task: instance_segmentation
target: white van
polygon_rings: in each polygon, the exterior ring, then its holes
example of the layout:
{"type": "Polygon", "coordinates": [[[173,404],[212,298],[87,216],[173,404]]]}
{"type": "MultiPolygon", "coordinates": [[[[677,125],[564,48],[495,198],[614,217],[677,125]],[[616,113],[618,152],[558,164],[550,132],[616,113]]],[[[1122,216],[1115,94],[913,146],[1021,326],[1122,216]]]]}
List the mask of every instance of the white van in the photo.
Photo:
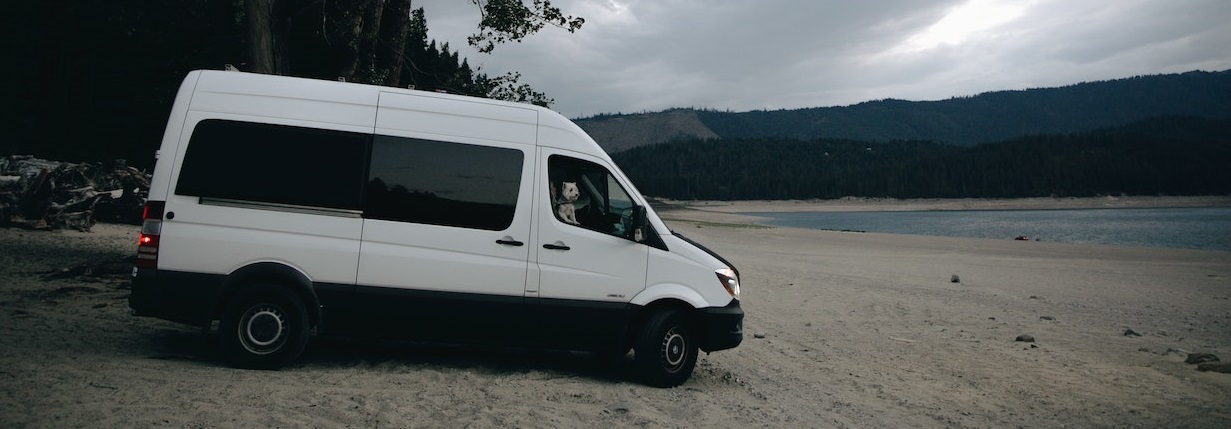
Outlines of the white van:
{"type": "Polygon", "coordinates": [[[310,334],[385,337],[434,342],[491,344],[585,350],[622,355],[632,350],[639,377],[655,386],[677,386],[690,376],[699,352],[734,348],[743,340],[738,271],[720,256],[670,231],[603,150],[576,125],[555,112],[537,106],[386,87],[224,71],[193,71],[182,82],[168,122],[154,172],[138,249],[130,306],[134,313],[209,328],[216,319],[225,361],[237,367],[275,369],[291,363],[302,351],[310,334]]]}

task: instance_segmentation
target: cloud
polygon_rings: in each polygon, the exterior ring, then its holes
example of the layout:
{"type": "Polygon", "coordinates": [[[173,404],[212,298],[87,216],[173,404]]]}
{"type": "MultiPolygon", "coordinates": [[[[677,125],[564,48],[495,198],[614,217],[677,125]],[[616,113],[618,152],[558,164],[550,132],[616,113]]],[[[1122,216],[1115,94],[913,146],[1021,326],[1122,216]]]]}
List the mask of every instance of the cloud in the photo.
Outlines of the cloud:
{"type": "Polygon", "coordinates": [[[565,13],[585,17],[586,25],[575,34],[549,27],[519,43],[501,45],[489,56],[465,48],[465,39],[478,23],[477,7],[467,2],[431,2],[425,5],[431,37],[447,42],[490,75],[519,70],[526,82],[557,100],[554,108],[573,118],[601,113],[652,111],[675,107],[701,107],[735,111],[843,105],[882,98],[941,99],[997,90],[1053,86],[1147,74],[1231,69],[1231,2],[1220,0],[966,0],[929,1],[897,0],[854,2],[836,0],[729,2],[690,0],[555,1],[565,13]]]}

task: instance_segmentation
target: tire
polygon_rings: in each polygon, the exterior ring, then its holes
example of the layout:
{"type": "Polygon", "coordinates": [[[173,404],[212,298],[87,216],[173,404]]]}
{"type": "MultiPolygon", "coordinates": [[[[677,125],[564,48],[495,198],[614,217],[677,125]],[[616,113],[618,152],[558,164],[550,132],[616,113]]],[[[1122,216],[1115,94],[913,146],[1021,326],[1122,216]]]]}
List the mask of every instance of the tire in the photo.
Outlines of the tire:
{"type": "Polygon", "coordinates": [[[639,332],[634,348],[634,364],[638,375],[644,383],[658,387],[675,387],[685,382],[691,375],[694,369],[698,354],[697,340],[693,327],[683,312],[672,310],[656,312],[646,319],[639,332]]]}
{"type": "Polygon", "coordinates": [[[304,305],[300,299],[285,288],[266,285],[256,285],[242,291],[226,305],[219,322],[219,332],[222,355],[226,362],[234,367],[254,369],[278,369],[293,362],[303,350],[307,342],[309,328],[304,305]]]}

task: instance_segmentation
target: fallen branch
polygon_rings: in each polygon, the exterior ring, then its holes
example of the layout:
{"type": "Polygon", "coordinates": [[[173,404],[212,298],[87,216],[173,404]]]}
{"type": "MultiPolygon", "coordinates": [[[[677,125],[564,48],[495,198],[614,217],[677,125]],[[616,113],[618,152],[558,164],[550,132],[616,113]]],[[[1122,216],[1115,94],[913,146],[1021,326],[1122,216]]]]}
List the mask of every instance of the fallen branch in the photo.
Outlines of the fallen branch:
{"type": "Polygon", "coordinates": [[[108,163],[69,163],[44,160],[26,156],[13,155],[0,159],[0,226],[47,230],[65,228],[87,231],[98,221],[139,224],[142,206],[148,194],[150,175],[127,165],[123,159],[108,163]]]}

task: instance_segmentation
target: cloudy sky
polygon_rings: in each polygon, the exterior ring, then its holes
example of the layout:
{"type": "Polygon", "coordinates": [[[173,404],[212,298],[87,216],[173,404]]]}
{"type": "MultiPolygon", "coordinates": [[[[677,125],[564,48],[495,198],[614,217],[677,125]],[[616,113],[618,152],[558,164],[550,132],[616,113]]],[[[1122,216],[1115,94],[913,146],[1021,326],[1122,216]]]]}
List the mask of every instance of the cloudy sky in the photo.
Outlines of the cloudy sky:
{"type": "Polygon", "coordinates": [[[553,0],[567,14],[584,17],[587,23],[575,34],[551,26],[519,43],[499,45],[493,54],[481,54],[466,46],[466,36],[473,33],[478,21],[477,7],[464,0],[436,0],[414,3],[425,8],[431,38],[446,42],[490,76],[520,70],[523,80],[556,100],[552,108],[572,118],[604,113],[631,113],[686,107],[739,111],[847,105],[877,99],[935,100],[999,90],[1048,87],[1150,74],[1231,69],[1231,0],[553,0]]]}

